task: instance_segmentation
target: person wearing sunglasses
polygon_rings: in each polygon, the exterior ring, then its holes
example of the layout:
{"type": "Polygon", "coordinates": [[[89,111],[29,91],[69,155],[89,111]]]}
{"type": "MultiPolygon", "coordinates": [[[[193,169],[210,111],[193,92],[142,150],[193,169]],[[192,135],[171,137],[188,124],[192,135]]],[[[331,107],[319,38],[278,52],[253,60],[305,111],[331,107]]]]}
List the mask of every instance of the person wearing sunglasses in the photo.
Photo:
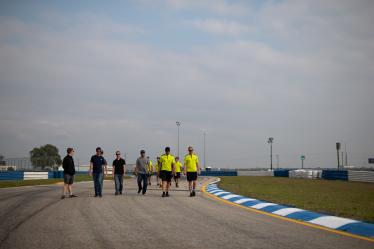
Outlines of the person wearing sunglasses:
{"type": "Polygon", "coordinates": [[[115,195],[122,195],[123,187],[123,177],[125,173],[126,169],[125,170],[126,162],[121,156],[121,152],[120,151],[116,151],[116,158],[113,162],[113,178],[115,182],[115,195]]]}
{"type": "Polygon", "coordinates": [[[184,161],[184,174],[187,175],[187,179],[189,187],[190,197],[192,197],[196,195],[195,191],[196,187],[197,175],[200,174],[200,169],[198,157],[197,155],[193,153],[193,149],[191,145],[188,148],[188,154],[185,156],[184,161]]]}

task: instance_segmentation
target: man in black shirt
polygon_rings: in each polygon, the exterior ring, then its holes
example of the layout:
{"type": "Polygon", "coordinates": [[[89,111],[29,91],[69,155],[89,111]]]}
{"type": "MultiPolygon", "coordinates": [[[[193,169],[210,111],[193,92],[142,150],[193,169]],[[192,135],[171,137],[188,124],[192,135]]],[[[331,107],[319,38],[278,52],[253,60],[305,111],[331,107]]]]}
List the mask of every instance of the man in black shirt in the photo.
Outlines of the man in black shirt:
{"type": "Polygon", "coordinates": [[[74,179],[75,172],[75,168],[73,156],[75,151],[74,150],[73,148],[67,148],[67,156],[63,159],[64,179],[63,195],[62,195],[61,199],[64,199],[68,191],[70,197],[78,197],[75,195],[73,195],[72,188],[73,183],[74,179]]]}
{"type": "Polygon", "coordinates": [[[105,171],[105,177],[107,174],[107,163],[103,156],[102,155],[103,153],[100,147],[96,147],[96,154],[91,157],[90,164],[89,175],[91,176],[92,174],[93,178],[95,191],[95,197],[102,197],[103,182],[104,174],[104,169],[105,171]]]}
{"type": "Polygon", "coordinates": [[[120,157],[122,156],[121,155],[120,151],[116,151],[116,158],[113,162],[113,176],[115,183],[115,195],[119,195],[118,194],[122,195],[123,185],[123,176],[126,170],[125,167],[126,163],[124,159],[120,157]]]}

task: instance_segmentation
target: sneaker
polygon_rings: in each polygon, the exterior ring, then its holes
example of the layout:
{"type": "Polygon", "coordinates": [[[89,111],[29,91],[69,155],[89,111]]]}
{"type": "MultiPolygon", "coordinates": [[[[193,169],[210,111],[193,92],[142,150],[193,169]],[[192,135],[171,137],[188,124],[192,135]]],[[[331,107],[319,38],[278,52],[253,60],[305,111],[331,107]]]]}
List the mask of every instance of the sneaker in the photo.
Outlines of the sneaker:
{"type": "Polygon", "coordinates": [[[193,193],[191,191],[189,196],[192,197],[193,197],[193,193]]]}
{"type": "Polygon", "coordinates": [[[166,197],[169,197],[169,193],[167,191],[166,193],[166,197]]]}
{"type": "Polygon", "coordinates": [[[151,186],[151,182],[149,182],[150,187],[151,186]]]}
{"type": "Polygon", "coordinates": [[[61,199],[65,199],[65,195],[63,195],[62,194],[61,199]]]}
{"type": "Polygon", "coordinates": [[[138,188],[138,193],[139,195],[142,190],[142,188],[141,188],[139,190],[138,188]]]}
{"type": "Polygon", "coordinates": [[[120,191],[119,194],[122,195],[122,191],[120,191]]]}
{"type": "Polygon", "coordinates": [[[118,192],[115,192],[116,197],[118,194],[118,192]]]}
{"type": "Polygon", "coordinates": [[[142,193],[142,195],[146,195],[146,193],[142,193]]]}
{"type": "Polygon", "coordinates": [[[163,192],[162,197],[165,197],[166,196],[165,192],[163,192]]]}
{"type": "Polygon", "coordinates": [[[94,197],[98,197],[97,193],[96,195],[95,193],[94,197]]]}
{"type": "Polygon", "coordinates": [[[192,192],[193,196],[197,196],[196,195],[195,191],[192,192]]]}
{"type": "Polygon", "coordinates": [[[79,197],[73,194],[69,196],[71,197],[69,198],[77,197],[79,197]]]}

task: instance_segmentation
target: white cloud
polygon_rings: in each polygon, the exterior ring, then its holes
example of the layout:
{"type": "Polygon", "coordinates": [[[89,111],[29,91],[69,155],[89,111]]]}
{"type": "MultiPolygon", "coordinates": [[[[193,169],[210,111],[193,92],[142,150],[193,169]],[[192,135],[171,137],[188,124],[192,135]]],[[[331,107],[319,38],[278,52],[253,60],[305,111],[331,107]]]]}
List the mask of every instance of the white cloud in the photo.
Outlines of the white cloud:
{"type": "MultiPolygon", "coordinates": [[[[355,14],[349,26],[340,26],[339,15],[331,21],[328,13],[316,18],[303,7],[297,7],[289,13],[286,7],[269,6],[259,13],[259,32],[265,32],[272,39],[257,42],[240,39],[201,46],[190,47],[184,52],[167,48],[161,49],[150,41],[135,42],[122,37],[112,36],[115,32],[138,35],[120,27],[130,27],[125,23],[118,23],[109,18],[91,18],[85,22],[87,14],[75,17],[71,22],[69,17],[43,23],[29,23],[13,18],[0,22],[0,90],[0,152],[29,151],[34,143],[57,142],[62,149],[68,145],[77,146],[78,156],[85,161],[97,144],[102,146],[109,153],[120,146],[136,157],[139,148],[146,147],[153,157],[166,145],[175,146],[175,120],[182,120],[181,135],[182,147],[193,143],[201,153],[202,129],[208,129],[208,159],[213,166],[264,166],[268,163],[266,137],[272,135],[276,138],[275,153],[281,154],[281,161],[291,166],[298,165],[298,154],[307,151],[316,151],[319,160],[308,157],[309,162],[315,166],[328,166],[335,165],[334,151],[330,152],[337,140],[344,139],[353,151],[367,151],[374,146],[372,109],[373,75],[372,37],[370,27],[363,27],[367,20],[355,14]],[[313,31],[322,30],[325,36],[316,36],[313,31]],[[282,28],[273,27],[274,22],[282,23],[282,28]],[[354,36],[357,25],[362,30],[354,36]]],[[[193,24],[208,32],[238,36],[252,31],[247,28],[254,24],[207,18],[193,24]]]]}
{"type": "MultiPolygon", "coordinates": [[[[167,5],[176,10],[182,10],[186,9],[198,11],[201,10],[221,15],[230,15],[234,16],[239,15],[247,15],[251,13],[251,9],[249,5],[244,1],[238,1],[216,0],[167,0],[161,2],[166,2],[167,5]]],[[[151,1],[143,1],[148,3],[151,1]]],[[[154,2],[153,0],[150,2],[154,2]]]]}
{"type": "Polygon", "coordinates": [[[186,22],[186,23],[196,28],[201,30],[212,34],[223,35],[242,35],[246,34],[252,30],[249,26],[244,25],[235,21],[228,20],[210,19],[202,19],[198,20],[190,21],[186,22]]]}

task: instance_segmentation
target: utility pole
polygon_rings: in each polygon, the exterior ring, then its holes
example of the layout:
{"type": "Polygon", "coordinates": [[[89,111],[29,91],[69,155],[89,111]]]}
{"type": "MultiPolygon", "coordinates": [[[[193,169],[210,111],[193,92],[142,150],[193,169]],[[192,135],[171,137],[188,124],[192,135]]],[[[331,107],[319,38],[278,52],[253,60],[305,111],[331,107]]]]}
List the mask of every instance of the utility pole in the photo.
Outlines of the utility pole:
{"type": "Polygon", "coordinates": [[[203,149],[204,165],[204,169],[206,169],[206,133],[204,130],[203,135],[203,149]]]}
{"type": "Polygon", "coordinates": [[[272,146],[274,139],[275,138],[271,137],[269,139],[268,137],[268,142],[270,145],[270,170],[274,169],[273,168],[272,159],[272,146]]]}
{"type": "Polygon", "coordinates": [[[176,122],[178,133],[178,139],[177,150],[177,154],[179,158],[179,150],[180,152],[179,147],[179,128],[181,124],[181,122],[177,121],[176,122]]]}
{"type": "Polygon", "coordinates": [[[338,171],[340,168],[340,159],[339,152],[341,145],[338,141],[336,144],[337,156],[337,165],[338,171]]]}

